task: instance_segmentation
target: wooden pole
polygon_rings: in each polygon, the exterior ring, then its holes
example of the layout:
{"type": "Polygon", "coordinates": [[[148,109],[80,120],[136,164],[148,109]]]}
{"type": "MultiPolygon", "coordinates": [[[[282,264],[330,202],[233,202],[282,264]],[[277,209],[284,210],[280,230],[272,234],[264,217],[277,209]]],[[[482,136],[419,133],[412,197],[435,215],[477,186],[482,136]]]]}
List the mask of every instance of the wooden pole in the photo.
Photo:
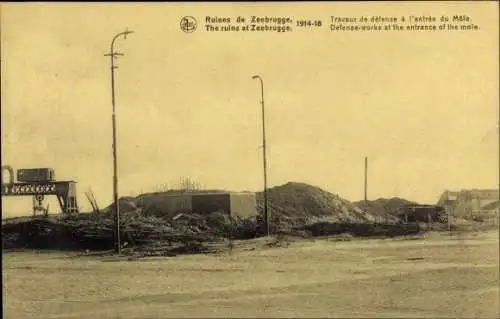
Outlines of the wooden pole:
{"type": "Polygon", "coordinates": [[[368,161],[366,156],[365,159],[365,166],[364,183],[364,198],[365,204],[367,201],[367,177],[368,161]]]}

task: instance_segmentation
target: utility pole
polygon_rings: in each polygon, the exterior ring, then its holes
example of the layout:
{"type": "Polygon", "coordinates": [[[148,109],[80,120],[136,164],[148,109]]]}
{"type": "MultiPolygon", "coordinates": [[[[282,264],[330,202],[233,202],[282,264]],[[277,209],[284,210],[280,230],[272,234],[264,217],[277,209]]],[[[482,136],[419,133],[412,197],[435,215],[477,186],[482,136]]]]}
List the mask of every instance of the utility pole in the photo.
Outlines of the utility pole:
{"type": "Polygon", "coordinates": [[[113,194],[115,211],[116,233],[116,245],[117,253],[121,255],[120,230],[120,214],[118,196],[118,182],[117,161],[116,128],[115,95],[115,76],[114,72],[117,67],[115,64],[115,59],[119,56],[123,56],[123,53],[115,52],[114,49],[115,40],[121,36],[125,39],[128,37],[126,36],[134,31],[126,30],[117,34],[113,38],[110,47],[110,53],[104,55],[110,57],[111,67],[111,81],[112,103],[112,130],[113,134],[112,138],[113,158],[113,194]]]}
{"type": "Polygon", "coordinates": [[[263,153],[263,161],[264,183],[264,215],[266,231],[268,237],[270,234],[270,226],[268,210],[268,204],[267,181],[267,160],[266,156],[267,152],[266,141],[265,118],[264,95],[264,87],[262,78],[258,75],[254,75],[251,79],[259,79],[261,84],[261,97],[262,115],[262,119],[263,153]]]}
{"type": "Polygon", "coordinates": [[[368,161],[366,156],[365,159],[365,166],[364,183],[364,197],[365,205],[367,202],[367,177],[368,161]]]}

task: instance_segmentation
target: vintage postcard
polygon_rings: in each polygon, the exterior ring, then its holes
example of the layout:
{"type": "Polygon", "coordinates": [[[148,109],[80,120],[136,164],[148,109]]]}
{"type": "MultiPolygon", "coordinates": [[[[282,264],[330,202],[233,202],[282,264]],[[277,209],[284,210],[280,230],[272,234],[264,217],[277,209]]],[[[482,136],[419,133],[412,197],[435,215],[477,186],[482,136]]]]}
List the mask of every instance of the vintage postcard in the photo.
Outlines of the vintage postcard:
{"type": "Polygon", "coordinates": [[[3,318],[272,318],[499,318],[499,1],[295,2],[154,2],[144,3],[0,2],[3,318]]]}

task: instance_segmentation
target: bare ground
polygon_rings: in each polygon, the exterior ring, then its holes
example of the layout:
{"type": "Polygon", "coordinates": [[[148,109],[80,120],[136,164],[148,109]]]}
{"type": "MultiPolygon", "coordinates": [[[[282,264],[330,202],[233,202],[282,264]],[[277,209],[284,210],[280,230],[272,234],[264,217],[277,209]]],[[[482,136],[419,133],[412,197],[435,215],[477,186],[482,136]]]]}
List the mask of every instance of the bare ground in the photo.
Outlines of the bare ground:
{"type": "Polygon", "coordinates": [[[499,318],[499,246],[498,231],[484,232],[452,235],[429,233],[424,239],[406,240],[398,239],[350,241],[343,242],[324,239],[295,241],[286,248],[256,249],[252,251],[235,250],[232,254],[179,256],[174,258],[153,258],[130,261],[109,258],[85,257],[57,252],[16,252],[3,255],[4,305],[4,318],[134,318],[199,317],[360,317],[499,318]]]}

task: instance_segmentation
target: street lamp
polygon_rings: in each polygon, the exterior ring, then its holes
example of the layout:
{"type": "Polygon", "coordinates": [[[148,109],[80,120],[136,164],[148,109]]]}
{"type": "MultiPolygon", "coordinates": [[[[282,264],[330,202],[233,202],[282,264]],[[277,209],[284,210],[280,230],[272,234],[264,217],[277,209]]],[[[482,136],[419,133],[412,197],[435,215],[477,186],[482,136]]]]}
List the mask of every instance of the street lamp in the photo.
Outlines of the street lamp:
{"type": "Polygon", "coordinates": [[[264,215],[266,231],[268,237],[270,234],[270,229],[268,211],[268,204],[267,181],[267,167],[266,150],[267,152],[266,143],[265,118],[264,97],[264,87],[262,78],[258,75],[254,75],[251,79],[259,79],[261,84],[261,96],[262,114],[262,118],[263,146],[262,144],[263,150],[263,160],[264,182],[264,215]]]}
{"type": "Polygon", "coordinates": [[[115,64],[115,59],[119,56],[123,56],[123,53],[115,52],[114,49],[115,40],[122,36],[125,40],[128,34],[134,33],[132,32],[134,31],[126,30],[119,33],[114,36],[111,42],[110,49],[110,53],[104,55],[106,56],[110,56],[111,66],[111,80],[112,102],[112,127],[113,135],[112,139],[113,155],[113,193],[116,218],[116,235],[117,253],[121,254],[120,231],[120,215],[119,211],[118,190],[117,156],[116,133],[116,124],[115,101],[115,77],[114,72],[117,67],[115,64]]]}

